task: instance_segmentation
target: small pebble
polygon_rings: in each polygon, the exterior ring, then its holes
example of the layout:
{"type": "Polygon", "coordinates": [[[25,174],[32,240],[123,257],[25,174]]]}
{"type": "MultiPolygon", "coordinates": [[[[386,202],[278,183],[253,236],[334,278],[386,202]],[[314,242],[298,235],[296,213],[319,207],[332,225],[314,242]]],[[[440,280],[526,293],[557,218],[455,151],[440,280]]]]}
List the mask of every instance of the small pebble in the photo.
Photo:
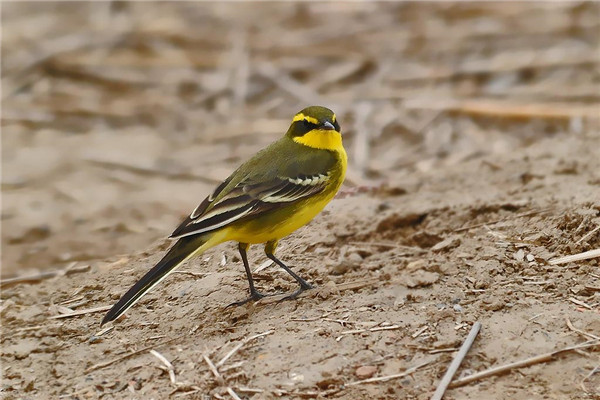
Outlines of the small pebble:
{"type": "Polygon", "coordinates": [[[362,366],[358,368],[357,368],[355,372],[355,375],[360,379],[367,379],[372,377],[377,371],[377,367],[375,366],[362,366]]]}
{"type": "Polygon", "coordinates": [[[88,339],[88,342],[91,344],[95,344],[103,341],[103,338],[93,335],[88,339]]]}

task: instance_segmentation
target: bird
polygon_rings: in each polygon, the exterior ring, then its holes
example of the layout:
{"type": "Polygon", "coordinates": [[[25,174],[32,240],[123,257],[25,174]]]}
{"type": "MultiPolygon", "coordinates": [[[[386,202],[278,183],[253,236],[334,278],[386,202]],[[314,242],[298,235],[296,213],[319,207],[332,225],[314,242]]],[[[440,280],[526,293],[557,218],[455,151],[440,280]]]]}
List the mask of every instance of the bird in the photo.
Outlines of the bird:
{"type": "Polygon", "coordinates": [[[342,139],[341,129],[334,112],[328,108],[320,106],[310,106],[295,114],[285,135],[257,153],[233,172],[185,218],[168,238],[177,240],[158,263],[128,290],[103,318],[101,325],[117,319],[186,260],[224,242],[236,241],[248,282],[250,296],[228,306],[238,306],[267,296],[256,289],[246,253],[250,245],[263,244],[266,256],[290,275],[299,284],[299,288],[283,299],[293,299],[313,286],[293,271],[275,255],[279,241],[310,221],[334,198],[344,180],[348,162],[342,139]]]}

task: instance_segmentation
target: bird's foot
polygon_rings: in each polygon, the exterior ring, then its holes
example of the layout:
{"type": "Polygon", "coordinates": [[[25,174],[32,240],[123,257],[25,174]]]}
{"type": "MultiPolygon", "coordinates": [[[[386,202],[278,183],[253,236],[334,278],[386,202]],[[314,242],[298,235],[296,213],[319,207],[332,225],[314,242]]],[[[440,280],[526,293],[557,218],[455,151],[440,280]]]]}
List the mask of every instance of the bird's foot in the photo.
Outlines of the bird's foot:
{"type": "Polygon", "coordinates": [[[305,282],[301,284],[299,289],[287,296],[286,296],[278,301],[278,303],[288,300],[292,300],[297,298],[300,294],[307,290],[313,289],[314,287],[308,283],[306,282],[305,282]]]}
{"type": "Polygon", "coordinates": [[[231,307],[240,306],[245,304],[249,302],[255,302],[265,297],[269,296],[268,294],[264,294],[254,290],[253,292],[252,290],[250,297],[240,301],[234,302],[230,304],[225,307],[226,309],[231,307]]]}

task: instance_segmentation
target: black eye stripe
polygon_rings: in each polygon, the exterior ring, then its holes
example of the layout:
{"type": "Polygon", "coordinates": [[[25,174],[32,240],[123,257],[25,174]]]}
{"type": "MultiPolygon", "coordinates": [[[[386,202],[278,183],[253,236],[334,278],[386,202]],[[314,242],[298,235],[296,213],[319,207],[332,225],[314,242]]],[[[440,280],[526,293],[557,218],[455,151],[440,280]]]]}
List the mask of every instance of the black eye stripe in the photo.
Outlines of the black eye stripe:
{"type": "Polygon", "coordinates": [[[302,123],[305,129],[308,131],[319,128],[317,127],[319,126],[315,124],[310,122],[307,120],[302,120],[302,123]]]}
{"type": "Polygon", "coordinates": [[[336,132],[341,132],[340,127],[337,121],[332,121],[332,119],[326,119],[327,122],[320,123],[315,117],[309,117],[305,119],[298,119],[294,121],[290,127],[289,134],[294,137],[302,136],[314,130],[328,130],[332,127],[326,125],[332,124],[336,132]],[[312,122],[314,119],[317,123],[312,122]]]}

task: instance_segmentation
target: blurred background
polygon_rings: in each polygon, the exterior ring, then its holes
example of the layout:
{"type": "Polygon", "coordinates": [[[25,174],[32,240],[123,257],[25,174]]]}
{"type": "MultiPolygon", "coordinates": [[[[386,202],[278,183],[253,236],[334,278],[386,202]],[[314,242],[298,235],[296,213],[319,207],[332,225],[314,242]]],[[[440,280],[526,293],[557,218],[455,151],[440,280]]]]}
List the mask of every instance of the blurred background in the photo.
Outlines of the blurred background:
{"type": "Polygon", "coordinates": [[[2,277],[9,277],[142,251],[171,232],[178,222],[222,179],[249,156],[285,133],[293,114],[311,103],[328,106],[338,114],[351,163],[345,190],[389,184],[418,185],[418,178],[451,164],[534,145],[541,137],[587,135],[598,133],[600,4],[591,2],[423,3],[291,3],[112,2],[2,3],[2,277]]]}

